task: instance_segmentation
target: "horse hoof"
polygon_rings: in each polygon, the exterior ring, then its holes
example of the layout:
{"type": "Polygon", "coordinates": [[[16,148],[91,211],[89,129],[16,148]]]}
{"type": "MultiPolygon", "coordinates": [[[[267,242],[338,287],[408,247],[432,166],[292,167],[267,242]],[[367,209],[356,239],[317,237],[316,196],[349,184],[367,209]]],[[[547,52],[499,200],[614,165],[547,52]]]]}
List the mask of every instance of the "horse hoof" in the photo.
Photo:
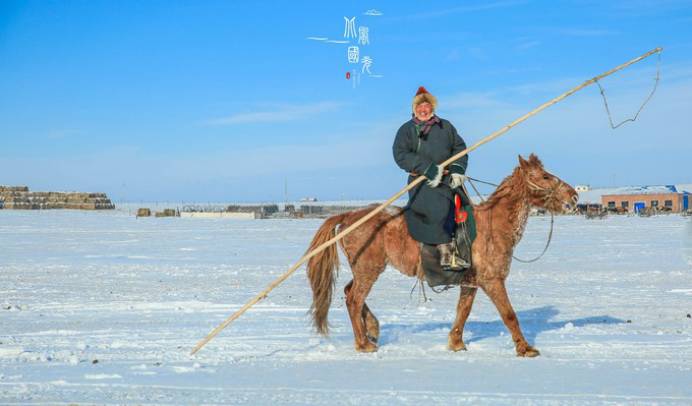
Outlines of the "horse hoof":
{"type": "Polygon", "coordinates": [[[448,345],[449,350],[456,352],[461,351],[467,351],[467,349],[466,347],[462,342],[461,345],[456,346],[448,345]]]}
{"type": "Polygon", "coordinates": [[[377,345],[371,342],[366,343],[368,344],[362,345],[356,345],[356,351],[365,353],[369,353],[376,352],[378,348],[377,345]]]}
{"type": "Polygon", "coordinates": [[[530,357],[528,358],[536,357],[540,355],[540,352],[536,349],[532,347],[528,347],[523,353],[518,353],[517,355],[521,357],[530,357]]]}
{"type": "Polygon", "coordinates": [[[448,349],[455,352],[462,351],[466,351],[467,349],[465,345],[462,340],[456,341],[449,340],[448,345],[448,349]]]}

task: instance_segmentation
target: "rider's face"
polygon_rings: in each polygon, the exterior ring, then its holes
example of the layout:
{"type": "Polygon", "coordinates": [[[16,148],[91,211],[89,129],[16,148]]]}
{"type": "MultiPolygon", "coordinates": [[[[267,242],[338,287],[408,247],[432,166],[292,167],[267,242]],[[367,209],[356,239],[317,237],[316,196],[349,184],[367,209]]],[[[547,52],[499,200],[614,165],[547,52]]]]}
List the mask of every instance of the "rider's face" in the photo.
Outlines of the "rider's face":
{"type": "Polygon", "coordinates": [[[424,103],[418,104],[415,108],[415,117],[422,121],[426,121],[432,117],[433,109],[431,104],[427,102],[422,102],[424,103]]]}

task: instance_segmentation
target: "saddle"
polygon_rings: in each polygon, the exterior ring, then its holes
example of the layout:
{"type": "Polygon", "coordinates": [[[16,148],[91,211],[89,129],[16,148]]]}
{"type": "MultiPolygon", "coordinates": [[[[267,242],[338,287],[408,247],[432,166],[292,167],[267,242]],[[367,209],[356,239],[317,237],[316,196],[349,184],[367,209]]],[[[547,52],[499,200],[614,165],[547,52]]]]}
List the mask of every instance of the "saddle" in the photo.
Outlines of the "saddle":
{"type": "Polygon", "coordinates": [[[475,222],[473,218],[473,210],[470,204],[462,205],[462,200],[458,194],[455,194],[454,217],[454,231],[452,241],[452,245],[454,253],[451,267],[442,267],[440,263],[440,252],[436,245],[421,243],[421,266],[427,283],[431,287],[454,285],[458,285],[464,277],[466,272],[472,266],[471,249],[472,243],[475,238],[475,222]]]}

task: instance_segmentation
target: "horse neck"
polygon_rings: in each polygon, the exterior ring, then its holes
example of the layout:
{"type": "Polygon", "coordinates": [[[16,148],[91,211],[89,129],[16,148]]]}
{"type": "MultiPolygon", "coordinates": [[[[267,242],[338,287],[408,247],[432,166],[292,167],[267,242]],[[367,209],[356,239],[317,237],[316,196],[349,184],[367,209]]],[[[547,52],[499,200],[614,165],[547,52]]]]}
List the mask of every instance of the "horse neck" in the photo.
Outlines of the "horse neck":
{"type": "Polygon", "coordinates": [[[490,212],[489,215],[493,222],[498,221],[501,223],[501,228],[507,230],[507,233],[500,233],[504,236],[509,239],[509,243],[514,246],[518,243],[522,236],[527,222],[530,209],[530,205],[528,195],[528,187],[518,167],[512,174],[503,180],[496,190],[481,207],[487,207],[490,212]]]}

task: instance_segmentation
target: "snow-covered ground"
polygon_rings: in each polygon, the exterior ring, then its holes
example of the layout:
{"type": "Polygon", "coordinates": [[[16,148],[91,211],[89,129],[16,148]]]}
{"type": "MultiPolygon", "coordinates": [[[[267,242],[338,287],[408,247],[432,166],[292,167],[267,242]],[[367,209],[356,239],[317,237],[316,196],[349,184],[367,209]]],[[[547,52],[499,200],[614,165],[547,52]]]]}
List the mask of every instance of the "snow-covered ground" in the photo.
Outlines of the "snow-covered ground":
{"type": "MultiPolygon", "coordinates": [[[[330,318],[333,327],[330,339],[313,335],[306,315],[311,296],[303,268],[191,358],[188,354],[195,343],[300,258],[321,220],[250,220],[159,218],[136,218],[127,210],[108,212],[52,211],[0,211],[0,403],[5,404],[216,404],[511,404],[692,403],[692,224],[690,219],[674,215],[645,218],[612,216],[602,221],[558,216],[551,249],[538,263],[514,263],[507,285],[526,337],[543,353],[536,359],[516,358],[512,341],[491,302],[480,292],[465,331],[466,352],[452,353],[446,350],[447,333],[453,320],[458,289],[437,295],[428,290],[429,302],[421,302],[418,292],[410,293],[414,281],[389,268],[376,284],[368,303],[383,324],[379,353],[356,354],[341,291],[351,272],[342,268],[330,318]]],[[[547,236],[550,218],[533,217],[516,254],[528,258],[540,252],[547,236]]]]}

